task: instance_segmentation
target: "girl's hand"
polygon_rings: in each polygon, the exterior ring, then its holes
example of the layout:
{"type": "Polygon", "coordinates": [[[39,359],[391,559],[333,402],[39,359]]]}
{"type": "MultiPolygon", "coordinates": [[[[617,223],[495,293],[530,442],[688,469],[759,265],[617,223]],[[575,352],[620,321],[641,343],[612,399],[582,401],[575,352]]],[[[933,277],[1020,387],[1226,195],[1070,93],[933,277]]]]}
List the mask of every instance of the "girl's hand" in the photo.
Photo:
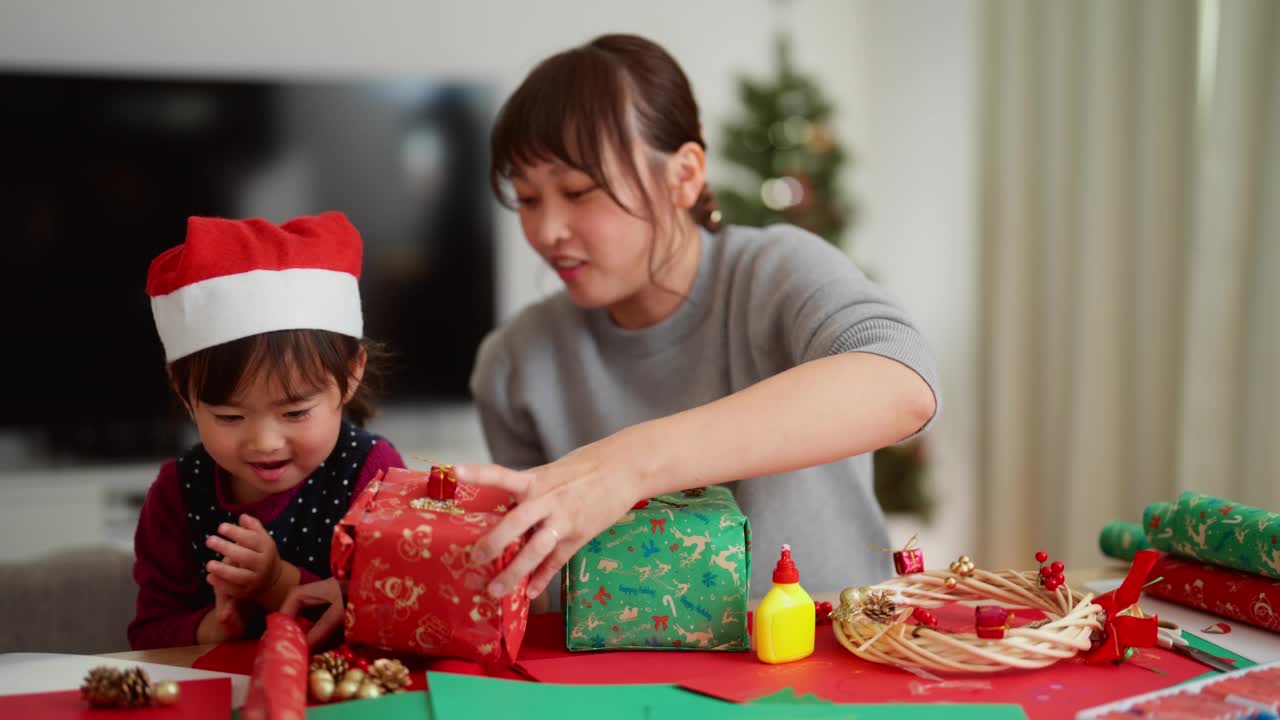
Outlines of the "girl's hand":
{"type": "Polygon", "coordinates": [[[578,549],[613,524],[644,495],[641,463],[627,461],[626,456],[610,447],[617,435],[581,448],[552,463],[525,471],[516,471],[497,465],[456,466],[455,473],[460,482],[503,489],[513,494],[518,503],[497,526],[477,542],[474,557],[481,562],[492,560],[508,545],[529,533],[526,545],[511,563],[487,587],[493,597],[503,597],[522,577],[529,576],[528,595],[537,598],[578,549]]]}
{"type": "Polygon", "coordinates": [[[246,631],[246,624],[240,608],[236,600],[218,590],[215,584],[215,606],[203,618],[197,630],[197,642],[201,644],[232,641],[244,638],[246,631]]]}
{"type": "Polygon", "coordinates": [[[238,602],[229,596],[219,593],[215,593],[215,616],[224,630],[223,641],[236,640],[244,637],[246,630],[245,619],[238,602]]]}
{"type": "Polygon", "coordinates": [[[307,637],[310,646],[315,647],[340,630],[344,619],[344,599],[339,580],[332,578],[297,586],[291,590],[280,608],[280,612],[296,617],[303,608],[327,605],[322,615],[308,632],[307,637]]]}
{"type": "Polygon", "coordinates": [[[218,529],[218,535],[210,536],[206,541],[207,547],[225,556],[223,561],[210,561],[206,567],[212,584],[215,577],[223,582],[218,587],[234,599],[255,598],[268,590],[279,581],[284,569],[273,538],[269,535],[259,520],[244,513],[239,520],[239,526],[223,522],[218,529]]]}

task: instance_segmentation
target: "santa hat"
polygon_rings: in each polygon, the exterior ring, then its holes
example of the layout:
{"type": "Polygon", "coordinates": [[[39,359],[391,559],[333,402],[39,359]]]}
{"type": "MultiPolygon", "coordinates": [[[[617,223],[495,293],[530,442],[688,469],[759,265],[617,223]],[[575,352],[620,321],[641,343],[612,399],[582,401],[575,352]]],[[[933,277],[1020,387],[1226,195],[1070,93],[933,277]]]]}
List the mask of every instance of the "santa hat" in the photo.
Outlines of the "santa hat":
{"type": "Polygon", "coordinates": [[[317,216],[299,217],[278,226],[263,219],[234,220],[200,217],[189,217],[185,242],[162,253],[151,262],[146,286],[167,364],[198,351],[238,339],[272,331],[296,329],[327,330],[360,339],[363,327],[358,281],[362,255],[361,237],[343,213],[327,212],[317,216]]]}

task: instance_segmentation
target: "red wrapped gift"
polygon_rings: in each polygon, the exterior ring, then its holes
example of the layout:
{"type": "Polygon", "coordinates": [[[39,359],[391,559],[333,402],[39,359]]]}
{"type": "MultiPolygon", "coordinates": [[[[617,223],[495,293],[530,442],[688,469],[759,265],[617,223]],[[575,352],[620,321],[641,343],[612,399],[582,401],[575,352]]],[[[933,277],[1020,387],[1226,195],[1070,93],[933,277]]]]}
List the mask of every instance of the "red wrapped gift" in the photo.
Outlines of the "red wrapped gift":
{"type": "Polygon", "coordinates": [[[334,576],[349,583],[344,631],[347,642],[435,657],[452,657],[496,666],[513,664],[523,637],[528,615],[527,578],[499,601],[485,592],[489,582],[514,559],[523,542],[511,543],[498,558],[482,564],[471,559],[474,543],[494,528],[514,502],[508,493],[441,480],[453,473],[437,466],[430,473],[390,468],[370,482],[335,529],[331,560],[334,576]],[[455,498],[444,501],[430,492],[451,486],[455,498]]]}
{"type": "Polygon", "coordinates": [[[902,575],[924,572],[923,550],[918,548],[896,551],[893,554],[893,560],[897,574],[902,575]]]}
{"type": "Polygon", "coordinates": [[[1013,612],[1003,606],[986,605],[975,607],[975,623],[977,637],[984,639],[1003,639],[1009,627],[1009,622],[1013,612]]]}

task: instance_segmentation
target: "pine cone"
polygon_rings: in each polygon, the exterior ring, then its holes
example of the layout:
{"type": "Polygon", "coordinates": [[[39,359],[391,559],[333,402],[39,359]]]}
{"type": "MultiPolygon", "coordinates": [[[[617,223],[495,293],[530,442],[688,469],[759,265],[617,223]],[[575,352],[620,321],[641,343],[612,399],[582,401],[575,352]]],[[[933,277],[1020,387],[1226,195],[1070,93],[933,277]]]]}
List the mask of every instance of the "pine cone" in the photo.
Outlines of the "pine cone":
{"type": "Polygon", "coordinates": [[[410,685],[411,679],[407,667],[397,660],[385,658],[381,658],[374,661],[368,671],[368,679],[374,682],[386,693],[400,692],[410,685]]]}
{"type": "Polygon", "coordinates": [[[150,705],[152,697],[152,684],[146,672],[140,667],[122,671],[110,667],[102,666],[90,670],[81,688],[82,697],[95,707],[137,707],[150,705]]]}
{"type": "Polygon", "coordinates": [[[120,697],[120,681],[122,673],[115,668],[104,666],[91,668],[81,687],[82,699],[88,701],[92,707],[115,707],[120,697]]]}
{"type": "Polygon", "coordinates": [[[136,667],[122,672],[121,685],[121,698],[120,703],[122,707],[140,707],[150,705],[152,693],[152,685],[149,677],[145,670],[140,667],[136,667]]]}
{"type": "Polygon", "coordinates": [[[346,660],[342,655],[335,651],[329,651],[324,653],[311,656],[310,670],[327,670],[335,680],[341,679],[349,667],[346,660]]]}
{"type": "Polygon", "coordinates": [[[862,614],[869,620],[879,623],[887,623],[893,620],[897,613],[897,609],[888,592],[880,591],[873,591],[867,595],[862,607],[862,614]]]}

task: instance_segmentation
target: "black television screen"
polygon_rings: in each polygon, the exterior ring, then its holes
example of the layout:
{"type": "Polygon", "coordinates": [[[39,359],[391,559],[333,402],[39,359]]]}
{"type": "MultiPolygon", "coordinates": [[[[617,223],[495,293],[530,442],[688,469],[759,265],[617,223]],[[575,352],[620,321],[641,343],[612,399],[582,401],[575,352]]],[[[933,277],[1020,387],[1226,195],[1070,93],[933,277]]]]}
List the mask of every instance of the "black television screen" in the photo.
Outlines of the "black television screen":
{"type": "Polygon", "coordinates": [[[367,336],[386,344],[395,356],[382,404],[414,404],[467,397],[467,378],[476,347],[495,321],[494,205],[487,187],[487,131],[492,118],[493,95],[488,85],[401,80],[317,80],[176,78],[0,72],[0,158],[0,211],[6,279],[0,286],[0,303],[8,317],[2,375],[10,381],[0,405],[0,432],[37,447],[52,462],[74,458],[110,459],[152,456],[176,451],[183,432],[164,376],[163,357],[144,290],[150,258],[183,240],[187,216],[262,217],[275,221],[335,208],[347,213],[366,241],[361,283],[367,336]]]}

